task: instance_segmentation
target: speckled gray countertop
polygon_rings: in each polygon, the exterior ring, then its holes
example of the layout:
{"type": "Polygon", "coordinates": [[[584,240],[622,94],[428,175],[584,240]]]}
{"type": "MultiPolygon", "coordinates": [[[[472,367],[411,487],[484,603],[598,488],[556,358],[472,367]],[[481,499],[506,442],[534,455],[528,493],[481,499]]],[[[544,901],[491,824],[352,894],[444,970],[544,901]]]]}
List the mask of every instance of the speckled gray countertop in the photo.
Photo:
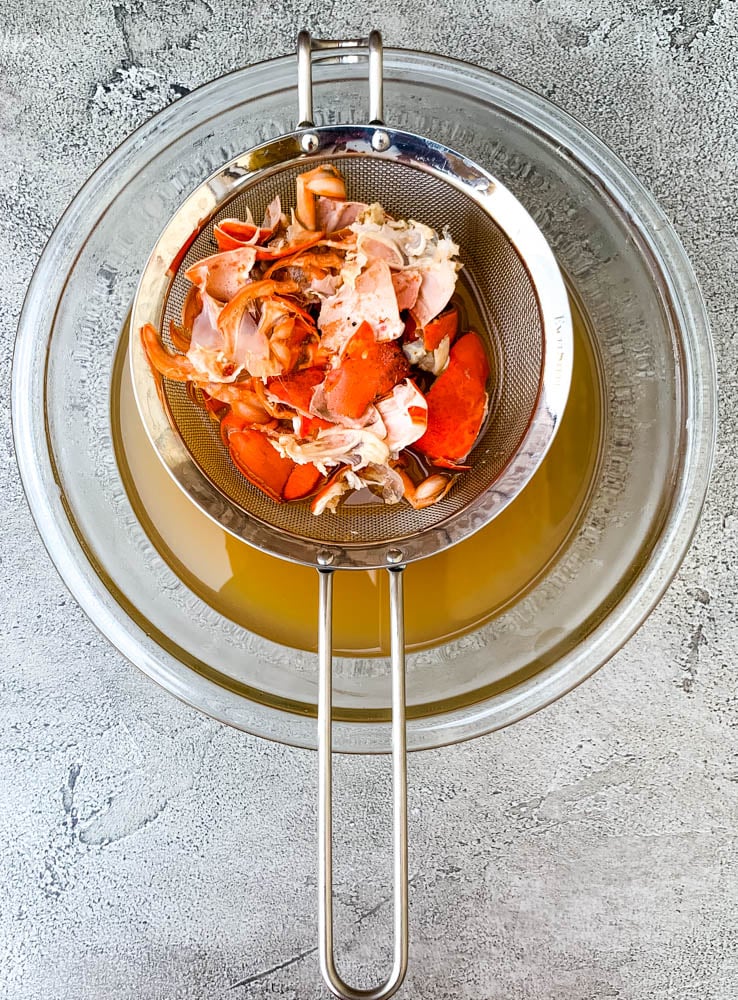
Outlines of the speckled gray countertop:
{"type": "MultiPolygon", "coordinates": [[[[71,0],[63,6],[7,0],[0,25],[0,242],[3,260],[0,464],[2,603],[0,748],[0,996],[18,1000],[323,997],[315,953],[315,757],[232,732],[180,705],[137,672],[106,643],[70,598],[47,557],[28,513],[13,459],[8,410],[11,345],[24,290],[52,226],[85,177],[134,126],[195,86],[234,67],[291,50],[298,26],[336,37],[379,26],[388,44],[442,51],[501,71],[542,92],[589,125],[629,163],[669,213],[697,269],[713,323],[721,381],[722,427],[713,487],[697,539],[674,585],[637,636],[596,676],[561,702],[509,730],[453,749],[418,754],[410,761],[412,963],[403,996],[418,998],[722,1000],[738,997],[738,716],[735,599],[738,505],[736,498],[738,254],[738,4],[733,0],[593,0],[512,0],[362,5],[150,0],[71,0]]],[[[343,831],[338,915],[342,966],[350,976],[387,955],[386,760],[340,759],[339,823],[343,831]],[[366,860],[358,871],[348,866],[363,851],[366,860]]]]}

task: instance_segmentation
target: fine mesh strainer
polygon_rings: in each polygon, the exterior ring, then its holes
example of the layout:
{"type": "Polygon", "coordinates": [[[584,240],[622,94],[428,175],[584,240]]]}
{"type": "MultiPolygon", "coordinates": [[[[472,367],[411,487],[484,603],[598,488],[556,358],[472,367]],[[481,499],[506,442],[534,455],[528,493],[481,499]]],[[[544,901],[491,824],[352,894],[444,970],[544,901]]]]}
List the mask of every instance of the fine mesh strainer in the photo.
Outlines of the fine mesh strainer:
{"type": "Polygon", "coordinates": [[[302,31],[298,40],[299,125],[296,130],[238,156],[197,188],[175,214],[160,237],[143,272],[133,307],[130,357],[133,383],[144,426],[161,460],[179,486],[203,512],[228,531],[272,555],[317,567],[320,581],[318,731],[319,763],[319,910],[321,971],[334,995],[349,999],[390,997],[399,988],[407,966],[407,876],[405,690],[402,572],[405,565],[459,542],[485,525],[515,498],[539,466],[556,433],[569,391],[572,363],[571,319],[564,284],[551,250],[537,226],[511,193],[477,164],[427,138],[385,127],[382,120],[382,45],[377,31],[365,39],[318,42],[302,31]],[[276,194],[286,206],[294,203],[295,177],[304,169],[327,162],[339,165],[352,200],[379,202],[395,218],[413,218],[441,230],[445,225],[461,248],[464,280],[482,322],[492,367],[491,412],[465,471],[442,501],[420,512],[402,504],[387,506],[359,498],[316,518],[305,503],[276,504],[243,478],[231,462],[213,421],[203,409],[194,405],[184,385],[151,374],[137,331],[148,322],[167,335],[170,318],[178,322],[189,285],[183,273],[196,261],[216,251],[212,227],[222,217],[244,216],[246,205],[258,219],[276,194]],[[370,990],[353,989],[338,976],[333,956],[331,724],[332,712],[332,575],[335,569],[384,569],[389,570],[392,692],[394,895],[394,962],[387,981],[370,990]],[[369,125],[314,126],[312,119],[312,52],[340,62],[345,50],[368,49],[370,96],[369,125]]]}

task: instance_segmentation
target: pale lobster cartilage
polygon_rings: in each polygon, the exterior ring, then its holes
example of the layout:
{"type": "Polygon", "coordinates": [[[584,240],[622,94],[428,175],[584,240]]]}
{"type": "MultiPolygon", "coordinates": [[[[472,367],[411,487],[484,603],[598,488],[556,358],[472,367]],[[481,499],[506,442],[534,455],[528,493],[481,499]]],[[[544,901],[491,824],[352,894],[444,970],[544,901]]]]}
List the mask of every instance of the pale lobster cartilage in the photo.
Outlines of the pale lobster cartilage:
{"type": "Polygon", "coordinates": [[[248,280],[256,260],[256,250],[249,246],[241,246],[203,259],[197,262],[185,273],[185,277],[201,290],[206,292],[214,298],[226,303],[235,296],[244,283],[248,280]]]}
{"type": "Polygon", "coordinates": [[[319,197],[345,201],[346,193],[344,179],[339,172],[329,164],[322,164],[313,170],[300,174],[297,179],[296,190],[296,213],[298,221],[308,230],[318,230],[317,207],[319,197]]]}
{"type": "MultiPolygon", "coordinates": [[[[190,400],[186,384],[151,374],[142,340],[132,337],[130,354],[133,385],[144,425],[161,460],[192,502],[232,534],[275,556],[315,567],[321,572],[318,652],[320,961],[323,975],[338,998],[384,1000],[398,989],[407,965],[407,871],[404,670],[401,569],[407,564],[460,542],[488,523],[514,500],[539,467],[558,429],[568,394],[572,367],[572,324],[564,282],[544,236],[516,198],[482,166],[435,141],[383,125],[381,39],[375,31],[366,40],[316,42],[303,32],[298,40],[299,128],[232,159],[188,197],[161,235],[142,275],[133,309],[132,326],[166,330],[170,320],[179,323],[189,286],[184,273],[213,252],[213,228],[225,219],[244,218],[246,205],[260,219],[277,196],[289,206],[298,176],[312,171],[314,180],[304,185],[298,231],[310,233],[327,206],[319,200],[338,190],[334,170],[339,167],[352,200],[370,207],[380,199],[392,219],[415,219],[427,227],[444,226],[459,244],[464,288],[479,317],[479,341],[450,337],[448,366],[428,394],[427,429],[412,447],[449,465],[449,472],[430,473],[421,484],[405,484],[401,466],[394,469],[411,503],[386,505],[379,496],[347,497],[333,515],[314,516],[308,503],[276,503],[234,468],[229,449],[255,479],[267,454],[270,495],[311,497],[313,506],[330,507],[351,476],[339,468],[326,484],[312,461],[301,463],[274,450],[270,431],[231,429],[225,446],[216,423],[190,400]],[[391,974],[375,990],[356,991],[339,977],[333,959],[331,773],[332,673],[331,582],[334,569],[381,569],[390,573],[394,833],[394,954],[391,974]],[[340,63],[348,49],[353,62],[359,49],[368,51],[371,113],[364,124],[314,126],[312,112],[311,81],[313,52],[340,63]],[[489,369],[490,410],[476,444],[467,440],[453,450],[434,416],[434,395],[455,394],[455,370],[479,382],[489,369]],[[470,467],[462,475],[454,473],[462,461],[470,467]]],[[[443,305],[452,268],[451,240],[444,235],[435,242],[413,237],[401,250],[407,267],[421,272],[415,288],[406,287],[418,327],[425,328],[443,305]],[[423,270],[431,252],[447,263],[437,270],[423,270]]],[[[390,248],[388,260],[376,255],[377,279],[393,281],[398,257],[390,248]]],[[[263,261],[310,248],[286,241],[278,249],[256,248],[263,261]]],[[[394,317],[386,317],[385,334],[401,355],[402,334],[394,317]]],[[[346,409],[339,375],[332,386],[332,406],[346,409]]],[[[393,461],[366,455],[365,469],[393,461]]],[[[425,352],[439,351],[444,334],[423,347],[425,352]]],[[[314,244],[332,245],[320,233],[305,238],[314,244]]],[[[370,476],[354,464],[352,476],[370,476]]],[[[331,333],[345,342],[338,326],[331,333]]]]}

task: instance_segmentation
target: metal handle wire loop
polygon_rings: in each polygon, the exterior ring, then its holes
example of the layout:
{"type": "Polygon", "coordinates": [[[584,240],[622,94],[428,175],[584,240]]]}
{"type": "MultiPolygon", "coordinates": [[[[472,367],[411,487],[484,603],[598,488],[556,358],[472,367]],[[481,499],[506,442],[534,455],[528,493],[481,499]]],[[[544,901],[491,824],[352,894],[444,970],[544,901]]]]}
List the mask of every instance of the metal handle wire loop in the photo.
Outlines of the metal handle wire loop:
{"type": "Polygon", "coordinates": [[[312,92],[312,56],[315,51],[350,49],[368,49],[369,100],[370,108],[369,124],[383,125],[383,50],[381,34],[374,29],[368,37],[334,40],[312,38],[309,32],[301,31],[298,36],[297,50],[298,60],[298,129],[314,127],[312,92]]]}
{"type": "Polygon", "coordinates": [[[321,568],[318,644],[319,662],[318,731],[319,793],[318,815],[319,829],[319,940],[321,973],[332,993],[341,1000],[386,1000],[398,990],[405,976],[408,958],[407,786],[406,763],[405,680],[402,566],[388,567],[390,578],[390,608],[392,695],[393,844],[393,966],[385,982],[371,989],[356,989],[345,983],[336,970],[334,956],[333,915],[332,794],[332,570],[321,568]]]}

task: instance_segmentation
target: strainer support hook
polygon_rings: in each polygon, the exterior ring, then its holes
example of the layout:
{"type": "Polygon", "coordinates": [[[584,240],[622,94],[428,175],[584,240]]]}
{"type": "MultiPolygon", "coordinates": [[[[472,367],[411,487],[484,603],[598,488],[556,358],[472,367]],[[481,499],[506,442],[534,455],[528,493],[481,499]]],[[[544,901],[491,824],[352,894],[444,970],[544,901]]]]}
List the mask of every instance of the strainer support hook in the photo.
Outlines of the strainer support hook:
{"type": "MultiPolygon", "coordinates": [[[[332,40],[312,38],[309,32],[304,30],[299,33],[297,46],[298,62],[298,129],[314,127],[312,92],[312,71],[313,51],[353,49],[366,49],[368,53],[369,73],[369,125],[383,125],[383,52],[381,33],[375,30],[371,31],[367,37],[348,39],[332,40]]],[[[341,61],[355,61],[357,56],[338,56],[341,61]]]]}

